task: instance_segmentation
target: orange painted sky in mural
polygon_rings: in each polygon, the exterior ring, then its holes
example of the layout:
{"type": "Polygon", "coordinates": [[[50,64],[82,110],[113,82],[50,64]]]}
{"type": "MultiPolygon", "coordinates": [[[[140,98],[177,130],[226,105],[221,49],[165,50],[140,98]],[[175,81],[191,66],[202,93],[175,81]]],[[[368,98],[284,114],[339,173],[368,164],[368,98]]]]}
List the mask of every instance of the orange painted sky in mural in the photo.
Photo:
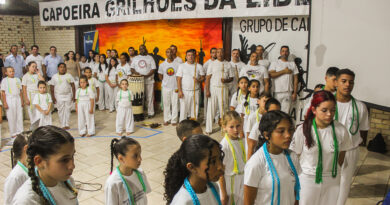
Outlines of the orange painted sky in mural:
{"type": "Polygon", "coordinates": [[[175,44],[178,48],[179,52],[178,53],[182,58],[184,60],[186,50],[193,48],[199,51],[200,47],[200,40],[202,40],[203,51],[207,54],[205,59],[209,59],[209,50],[213,47],[222,47],[222,19],[186,19],[184,20],[162,20],[154,21],[134,22],[110,24],[102,24],[96,26],[99,33],[99,47],[100,53],[104,53],[108,49],[115,48],[119,53],[127,52],[129,46],[133,46],[138,50],[139,45],[143,43],[143,37],[145,38],[148,51],[150,54],[156,46],[160,49],[158,54],[165,58],[165,51],[171,44],[175,44]]]}

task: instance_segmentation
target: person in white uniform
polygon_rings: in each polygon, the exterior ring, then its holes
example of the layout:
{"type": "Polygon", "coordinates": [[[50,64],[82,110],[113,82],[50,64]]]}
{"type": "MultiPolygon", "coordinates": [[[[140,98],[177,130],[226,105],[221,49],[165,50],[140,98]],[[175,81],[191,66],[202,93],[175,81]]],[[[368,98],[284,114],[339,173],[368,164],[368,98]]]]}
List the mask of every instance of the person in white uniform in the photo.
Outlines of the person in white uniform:
{"type": "MultiPolygon", "coordinates": [[[[213,47],[213,48],[210,49],[210,59],[206,61],[203,65],[203,72],[206,76],[207,73],[207,70],[211,62],[215,61],[217,58],[217,49],[213,47]]],[[[204,90],[203,96],[204,110],[203,108],[204,114],[204,121],[206,121],[207,117],[208,99],[206,96],[206,90],[204,90]]],[[[206,79],[205,77],[204,81],[206,79]]]]}
{"type": "Polygon", "coordinates": [[[128,83],[127,79],[122,79],[120,82],[120,89],[117,94],[116,97],[116,101],[118,105],[118,107],[116,117],[116,133],[120,136],[122,136],[124,129],[126,132],[126,136],[130,136],[134,131],[134,118],[132,108],[132,104],[133,96],[132,92],[128,89],[128,83]]]}
{"type": "Polygon", "coordinates": [[[217,51],[217,59],[210,64],[207,73],[205,89],[206,93],[206,97],[209,97],[208,103],[206,123],[206,133],[211,134],[213,126],[213,122],[217,114],[218,109],[220,114],[219,118],[223,118],[223,114],[228,108],[228,83],[232,81],[234,74],[230,63],[224,60],[224,50],[220,47],[217,51]]]}
{"type": "Polygon", "coordinates": [[[135,51],[134,47],[129,47],[128,51],[129,57],[129,65],[131,65],[133,59],[136,55],[136,51],[135,51]]]}
{"type": "Polygon", "coordinates": [[[240,76],[244,76],[248,77],[249,81],[254,79],[259,81],[260,83],[260,87],[259,92],[260,94],[264,92],[269,94],[269,77],[267,69],[263,66],[259,65],[257,59],[257,55],[254,51],[250,56],[250,60],[247,65],[246,65],[241,69],[240,76]]]}
{"type": "Polygon", "coordinates": [[[75,87],[74,78],[70,74],[66,73],[67,69],[65,63],[59,63],[58,66],[58,73],[54,74],[49,83],[51,89],[51,93],[52,99],[54,104],[57,104],[58,114],[60,123],[62,128],[66,129],[70,129],[69,124],[70,115],[73,101],[75,103],[75,87]]]}
{"type": "Polygon", "coordinates": [[[94,93],[88,83],[88,78],[84,75],[83,74],[80,78],[79,83],[79,87],[77,91],[76,92],[76,110],[78,118],[78,125],[79,135],[82,137],[86,136],[89,137],[93,136],[95,133],[94,106],[95,108],[95,97],[94,93]]]}
{"type": "MultiPolygon", "coordinates": [[[[53,103],[51,96],[47,92],[47,86],[45,81],[39,81],[38,84],[39,93],[35,95],[32,103],[36,108],[35,112],[37,117],[36,120],[40,122],[36,122],[33,124],[37,123],[38,125],[39,126],[52,125],[52,121],[51,110],[53,103]]],[[[36,128],[35,126],[34,129],[36,128]]]]}
{"type": "Polygon", "coordinates": [[[196,55],[194,51],[190,49],[186,53],[186,62],[179,65],[176,75],[177,79],[178,93],[180,104],[180,121],[181,121],[189,117],[194,119],[198,119],[199,104],[200,84],[204,79],[204,75],[203,68],[200,64],[196,63],[195,60],[196,55]]]}
{"type": "Polygon", "coordinates": [[[105,90],[106,85],[105,84],[107,83],[105,79],[105,74],[108,69],[108,65],[106,62],[106,57],[103,53],[99,58],[99,62],[98,66],[94,68],[93,73],[94,77],[99,81],[97,82],[99,89],[99,100],[97,101],[98,109],[100,110],[104,110],[108,108],[108,97],[106,93],[106,88],[105,90]]]}
{"type": "Polygon", "coordinates": [[[164,173],[165,177],[164,186],[165,192],[164,194],[167,204],[176,205],[188,205],[195,204],[198,200],[198,204],[217,205],[221,204],[218,186],[215,182],[224,174],[224,166],[222,162],[223,158],[223,153],[218,142],[210,137],[203,135],[193,135],[184,140],[180,147],[170,158],[164,173]]]}
{"type": "Polygon", "coordinates": [[[106,181],[104,190],[105,196],[105,204],[118,204],[147,205],[148,201],[146,195],[152,191],[144,171],[140,167],[142,159],[141,156],[141,146],[136,140],[127,137],[123,137],[119,139],[114,138],[111,142],[111,174],[106,181]],[[113,162],[114,156],[120,162],[113,172],[113,162]]]}
{"type": "Polygon", "coordinates": [[[234,93],[231,99],[230,104],[230,110],[234,110],[239,113],[242,118],[245,114],[244,112],[243,105],[246,100],[247,93],[249,92],[248,89],[249,80],[247,77],[243,76],[238,79],[238,87],[237,92],[234,93]]]}
{"type": "Polygon", "coordinates": [[[136,75],[140,75],[144,76],[145,80],[144,82],[145,84],[145,95],[146,105],[149,119],[150,117],[151,119],[154,115],[154,103],[153,105],[154,97],[154,74],[156,69],[156,65],[154,60],[153,57],[147,54],[147,50],[145,45],[140,45],[139,47],[140,55],[137,56],[133,58],[131,66],[131,73],[136,75]]]}
{"type": "Polygon", "coordinates": [[[340,192],[339,197],[337,201],[337,205],[344,205],[348,197],[350,191],[350,187],[352,183],[352,178],[355,172],[359,158],[359,145],[366,145],[367,136],[369,128],[369,117],[367,109],[364,103],[354,98],[351,93],[352,93],[354,86],[355,73],[348,69],[340,69],[336,75],[337,84],[336,99],[337,101],[335,119],[342,124],[348,129],[349,137],[352,143],[352,147],[346,152],[344,165],[341,169],[340,192]]]}
{"type": "Polygon", "coordinates": [[[245,65],[240,59],[240,53],[239,49],[233,49],[231,53],[231,62],[230,60],[231,67],[233,71],[234,77],[233,76],[233,81],[228,84],[229,94],[229,102],[231,102],[231,99],[234,93],[236,93],[238,86],[238,80],[240,76],[240,73],[242,69],[245,65]]]}
{"type": "Polygon", "coordinates": [[[175,126],[178,121],[178,109],[179,107],[178,92],[176,76],[180,63],[174,60],[173,52],[171,47],[166,50],[166,54],[167,58],[164,62],[160,64],[158,72],[159,73],[159,77],[162,82],[162,98],[163,102],[164,122],[166,126],[171,123],[175,126]]]}
{"type": "Polygon", "coordinates": [[[92,76],[92,69],[90,67],[86,67],[84,71],[85,76],[88,78],[88,82],[89,86],[93,92],[95,97],[95,105],[94,110],[96,106],[96,102],[98,102],[100,97],[100,89],[98,81],[95,77],[92,76]]]}
{"type": "Polygon", "coordinates": [[[22,84],[23,94],[25,102],[25,105],[29,107],[27,108],[31,125],[31,127],[36,120],[37,120],[36,111],[35,107],[32,102],[33,101],[36,94],[38,94],[38,81],[42,80],[43,81],[45,80],[38,70],[36,61],[31,61],[27,64],[28,72],[23,76],[22,80],[22,84]]]}
{"type": "Polygon", "coordinates": [[[11,204],[16,205],[22,205],[26,204],[33,205],[49,204],[66,205],[77,205],[78,201],[77,197],[78,193],[71,175],[75,167],[74,160],[75,149],[74,138],[66,130],[53,126],[43,126],[36,129],[28,141],[27,152],[28,171],[29,179],[19,188],[14,197],[11,204]]]}
{"type": "Polygon", "coordinates": [[[34,61],[36,63],[38,72],[42,77],[43,75],[42,67],[44,59],[41,55],[37,54],[39,53],[39,47],[37,45],[33,45],[32,47],[31,45],[31,54],[25,59],[27,66],[30,62],[34,61]]]}
{"type": "Polygon", "coordinates": [[[300,195],[300,181],[298,177],[300,172],[300,168],[297,155],[288,150],[294,130],[294,125],[289,115],[281,111],[270,111],[263,116],[260,122],[260,131],[264,137],[260,143],[260,148],[248,161],[245,167],[244,184],[244,204],[257,205],[279,204],[282,205],[296,205],[300,195]]]}
{"type": "Polygon", "coordinates": [[[177,46],[172,44],[170,47],[172,54],[173,58],[175,62],[180,64],[184,62],[183,61],[178,55],[177,57],[177,53],[178,51],[177,46]]]}
{"type": "Polygon", "coordinates": [[[340,190],[340,168],[343,164],[346,150],[351,149],[351,142],[349,138],[348,132],[342,124],[334,120],[336,100],[333,94],[328,91],[317,91],[314,95],[307,115],[303,124],[298,127],[294,135],[290,148],[294,152],[299,156],[300,164],[302,168],[302,172],[299,177],[301,182],[301,193],[300,204],[307,205],[312,204],[321,205],[336,204],[340,190]]]}
{"type": "Polygon", "coordinates": [[[12,138],[15,138],[17,134],[23,133],[23,111],[22,109],[24,105],[22,93],[21,91],[22,87],[21,82],[19,78],[15,78],[15,71],[13,67],[6,67],[6,73],[7,77],[3,78],[1,83],[2,99],[4,109],[5,109],[9,127],[9,132],[12,138]]]}
{"type": "Polygon", "coordinates": [[[115,111],[116,107],[115,101],[116,97],[116,94],[118,90],[118,76],[116,67],[118,66],[118,62],[116,58],[112,57],[110,60],[110,64],[109,64],[108,68],[105,73],[105,81],[106,79],[105,90],[106,92],[109,111],[111,113],[115,111]]]}
{"type": "Polygon", "coordinates": [[[131,75],[131,71],[129,63],[130,59],[129,55],[127,53],[123,52],[120,56],[119,60],[120,60],[119,64],[117,66],[118,82],[120,82],[124,79],[126,79],[131,75]]]}
{"type": "Polygon", "coordinates": [[[280,50],[280,59],[275,62],[272,62],[269,69],[269,74],[273,81],[273,96],[281,103],[282,107],[282,111],[289,113],[290,111],[292,101],[293,102],[297,99],[298,83],[298,74],[299,72],[294,62],[288,61],[289,53],[289,46],[282,46],[280,50]]]}
{"type": "Polygon", "coordinates": [[[270,65],[270,61],[269,60],[264,58],[265,49],[264,48],[262,45],[258,45],[256,48],[257,57],[258,63],[259,65],[265,67],[267,71],[268,70],[270,65]]]}

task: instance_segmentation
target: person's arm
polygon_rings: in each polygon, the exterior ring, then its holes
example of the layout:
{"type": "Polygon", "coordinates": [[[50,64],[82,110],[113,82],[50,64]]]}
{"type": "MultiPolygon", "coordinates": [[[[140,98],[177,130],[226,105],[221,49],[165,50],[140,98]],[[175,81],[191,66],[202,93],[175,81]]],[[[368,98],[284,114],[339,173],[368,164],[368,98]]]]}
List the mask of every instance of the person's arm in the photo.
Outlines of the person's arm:
{"type": "Polygon", "coordinates": [[[162,74],[158,74],[158,76],[161,82],[163,79],[163,75],[162,74]]]}
{"type": "Polygon", "coordinates": [[[52,85],[51,84],[50,88],[52,99],[54,104],[56,104],[56,100],[54,92],[54,87],[56,86],[52,85]]]}
{"type": "Polygon", "coordinates": [[[264,81],[264,91],[267,93],[269,93],[269,78],[265,78],[264,81]]]}
{"type": "Polygon", "coordinates": [[[38,80],[43,81],[45,81],[45,78],[39,73],[41,72],[37,72],[38,78],[38,80]]]}
{"type": "Polygon", "coordinates": [[[47,69],[45,63],[42,64],[42,69],[43,77],[46,79],[48,79],[47,73],[47,69]]]}
{"type": "Polygon", "coordinates": [[[286,68],[282,70],[277,72],[278,71],[272,70],[269,71],[269,76],[272,78],[277,78],[285,74],[289,74],[293,72],[292,71],[286,67],[286,68]]]}
{"type": "Polygon", "coordinates": [[[99,101],[100,90],[99,87],[96,87],[96,92],[97,92],[95,101],[99,101]]]}
{"type": "Polygon", "coordinates": [[[23,97],[23,92],[20,92],[21,106],[23,109],[25,102],[24,104],[23,97]]]}
{"type": "Polygon", "coordinates": [[[27,91],[27,86],[23,85],[22,86],[22,90],[25,101],[26,106],[27,105],[30,105],[30,102],[28,98],[27,91]]]}
{"type": "Polygon", "coordinates": [[[368,131],[362,131],[361,129],[360,134],[363,140],[361,144],[359,145],[363,146],[366,146],[367,141],[368,131]]]}
{"type": "Polygon", "coordinates": [[[107,74],[105,76],[106,81],[109,85],[112,89],[114,87],[112,83],[110,81],[107,74]]]}
{"type": "Polygon", "coordinates": [[[211,96],[210,89],[210,82],[212,75],[210,74],[211,75],[207,75],[206,78],[205,89],[206,93],[206,97],[209,98],[211,96]]]}
{"type": "Polygon", "coordinates": [[[228,205],[229,199],[229,197],[226,190],[226,184],[224,175],[222,175],[219,179],[219,183],[221,194],[220,192],[221,196],[221,199],[222,205],[228,205]]]}
{"type": "Polygon", "coordinates": [[[91,114],[93,114],[94,108],[95,104],[94,106],[95,101],[94,98],[91,98],[90,101],[91,104],[89,112],[91,114]]]}
{"type": "Polygon", "coordinates": [[[2,112],[2,105],[0,105],[0,125],[2,122],[2,115],[3,117],[2,112]]]}
{"type": "Polygon", "coordinates": [[[252,187],[250,186],[244,185],[244,205],[253,205],[255,201],[257,194],[258,189],[256,187],[252,187]]]}
{"type": "Polygon", "coordinates": [[[178,96],[179,98],[183,98],[184,97],[182,89],[182,77],[177,76],[176,78],[177,80],[178,92],[178,96]]]}
{"type": "Polygon", "coordinates": [[[8,108],[8,104],[7,104],[5,91],[2,91],[2,100],[4,108],[5,109],[7,110],[8,108]]]}
{"type": "Polygon", "coordinates": [[[116,73],[115,78],[116,83],[115,87],[118,86],[119,88],[119,83],[121,82],[118,82],[118,75],[116,73]]]}
{"type": "Polygon", "coordinates": [[[292,94],[292,101],[295,101],[297,97],[298,85],[298,74],[295,74],[294,77],[294,82],[293,80],[294,86],[293,88],[294,90],[292,94]]]}
{"type": "Polygon", "coordinates": [[[48,105],[48,110],[45,111],[45,115],[49,115],[51,111],[53,103],[51,101],[48,105]]]}
{"type": "Polygon", "coordinates": [[[73,97],[73,102],[75,102],[75,92],[76,94],[75,89],[75,84],[72,82],[71,84],[73,96],[72,99],[73,97]]]}
{"type": "Polygon", "coordinates": [[[257,144],[257,141],[253,140],[254,139],[247,138],[248,147],[247,160],[249,160],[254,153],[255,148],[257,144]]]}
{"type": "Polygon", "coordinates": [[[46,115],[45,111],[41,108],[39,104],[35,104],[35,108],[40,112],[41,112],[41,113],[46,115]]]}
{"type": "Polygon", "coordinates": [[[155,69],[151,69],[149,73],[146,75],[144,76],[147,78],[153,75],[154,75],[155,69]]]}
{"type": "Polygon", "coordinates": [[[342,166],[345,158],[346,151],[341,151],[339,154],[338,162],[340,166],[342,166]]]}
{"type": "Polygon", "coordinates": [[[79,79],[81,75],[81,71],[80,64],[76,62],[76,66],[78,74],[79,79]]]}

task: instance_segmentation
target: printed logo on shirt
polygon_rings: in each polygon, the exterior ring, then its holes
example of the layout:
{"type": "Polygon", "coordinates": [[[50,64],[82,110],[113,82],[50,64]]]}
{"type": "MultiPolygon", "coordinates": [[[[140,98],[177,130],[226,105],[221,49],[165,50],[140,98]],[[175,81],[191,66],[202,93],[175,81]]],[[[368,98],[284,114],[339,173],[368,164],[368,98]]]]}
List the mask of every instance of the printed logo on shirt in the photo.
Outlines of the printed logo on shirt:
{"type": "Polygon", "coordinates": [[[166,71],[168,76],[173,76],[175,73],[174,69],[171,67],[166,70],[168,71],[166,71]]]}
{"type": "Polygon", "coordinates": [[[141,69],[146,68],[146,64],[147,65],[145,60],[140,60],[138,63],[138,65],[141,69]]]}
{"type": "Polygon", "coordinates": [[[258,72],[254,70],[248,70],[247,73],[247,75],[251,77],[251,78],[255,78],[256,76],[257,74],[258,76],[258,72]]]}

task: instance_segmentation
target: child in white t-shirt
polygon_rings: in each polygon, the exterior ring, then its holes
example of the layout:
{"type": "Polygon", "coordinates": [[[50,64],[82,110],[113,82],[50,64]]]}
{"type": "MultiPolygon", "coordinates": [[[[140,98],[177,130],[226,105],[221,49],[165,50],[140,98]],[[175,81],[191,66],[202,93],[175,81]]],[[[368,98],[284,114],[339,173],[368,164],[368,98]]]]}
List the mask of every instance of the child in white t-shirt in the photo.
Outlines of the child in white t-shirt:
{"type": "Polygon", "coordinates": [[[116,95],[118,88],[118,77],[116,68],[118,64],[118,62],[116,58],[111,58],[110,61],[108,68],[105,73],[105,78],[106,82],[105,87],[105,95],[107,95],[108,107],[110,112],[111,113],[115,111],[115,103],[116,95]]]}
{"type": "Polygon", "coordinates": [[[97,83],[98,86],[96,87],[99,87],[99,98],[97,102],[98,108],[100,110],[104,110],[108,108],[108,96],[106,93],[106,84],[105,75],[107,68],[108,70],[108,65],[106,62],[106,56],[103,54],[101,54],[99,60],[99,64],[95,67],[93,71],[94,77],[98,80],[97,83]]]}
{"type": "Polygon", "coordinates": [[[52,125],[52,119],[51,115],[52,101],[51,96],[47,93],[45,81],[39,81],[38,84],[39,93],[34,97],[33,104],[36,108],[36,112],[37,120],[39,120],[39,124],[38,126],[52,125]]]}
{"type": "Polygon", "coordinates": [[[239,113],[242,119],[243,119],[244,115],[245,115],[243,107],[244,103],[246,99],[245,98],[248,92],[248,86],[249,80],[247,77],[243,76],[238,79],[238,88],[236,93],[234,93],[231,99],[230,106],[230,110],[234,110],[238,113],[239,113]]]}
{"type": "Polygon", "coordinates": [[[146,194],[150,193],[151,189],[146,176],[143,170],[139,168],[142,160],[141,155],[141,146],[136,140],[127,137],[123,137],[119,139],[116,138],[111,141],[111,174],[106,181],[104,191],[106,204],[128,204],[147,205],[148,203],[146,194]],[[113,172],[113,160],[114,156],[120,162],[113,172]]]}
{"type": "Polygon", "coordinates": [[[265,92],[269,93],[269,77],[267,68],[258,64],[257,55],[254,51],[250,56],[250,60],[247,65],[246,65],[241,69],[240,76],[244,76],[248,77],[249,81],[254,79],[259,81],[260,83],[260,87],[259,92],[261,93],[265,92]]]}
{"type": "Polygon", "coordinates": [[[92,69],[90,67],[86,67],[84,71],[85,76],[88,78],[88,82],[89,86],[92,90],[94,92],[95,98],[95,104],[99,101],[100,95],[100,84],[99,84],[97,79],[96,78],[92,76],[92,69]]]}
{"type": "Polygon", "coordinates": [[[243,200],[244,186],[243,182],[244,176],[244,169],[246,161],[245,141],[239,137],[242,129],[242,120],[240,116],[237,112],[233,111],[228,111],[223,118],[222,125],[225,135],[220,143],[222,147],[222,151],[224,152],[224,156],[223,163],[225,167],[225,173],[219,180],[219,184],[222,204],[243,204],[243,200]]]}
{"type": "Polygon", "coordinates": [[[94,93],[90,87],[89,86],[87,77],[83,74],[80,78],[79,83],[79,87],[76,94],[76,111],[78,115],[78,127],[79,133],[81,137],[87,136],[88,137],[93,136],[95,133],[94,109],[95,103],[95,97],[94,93]]]}
{"type": "Polygon", "coordinates": [[[116,119],[116,131],[118,135],[118,136],[122,136],[124,129],[126,132],[126,136],[130,136],[134,131],[134,118],[132,108],[132,102],[133,96],[132,92],[128,89],[128,83],[127,79],[122,79],[120,82],[120,89],[116,95],[116,101],[118,105],[116,119]]]}

